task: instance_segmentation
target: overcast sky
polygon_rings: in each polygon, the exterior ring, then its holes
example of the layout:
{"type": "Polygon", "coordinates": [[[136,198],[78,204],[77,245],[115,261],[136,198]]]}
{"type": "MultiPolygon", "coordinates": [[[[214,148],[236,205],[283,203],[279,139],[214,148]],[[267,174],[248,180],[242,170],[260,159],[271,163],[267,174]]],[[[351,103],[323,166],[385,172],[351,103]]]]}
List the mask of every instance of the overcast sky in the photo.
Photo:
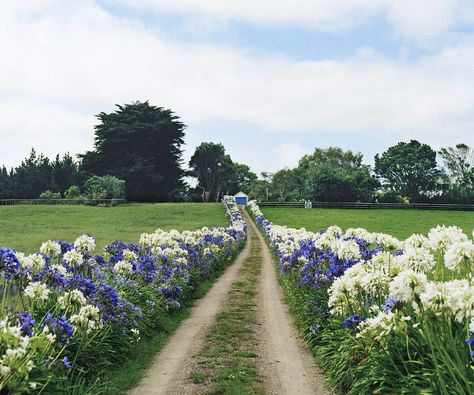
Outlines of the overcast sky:
{"type": "Polygon", "coordinates": [[[366,163],[372,163],[374,154],[398,142],[416,138],[436,149],[462,142],[474,146],[474,0],[116,0],[0,0],[0,165],[17,166],[33,147],[51,157],[57,153],[77,154],[92,148],[95,114],[114,111],[114,105],[147,100],[154,105],[172,109],[188,125],[184,158],[188,160],[197,144],[203,141],[222,142],[235,161],[246,163],[256,172],[294,166],[302,155],[318,147],[338,146],[364,153],[366,163]]]}

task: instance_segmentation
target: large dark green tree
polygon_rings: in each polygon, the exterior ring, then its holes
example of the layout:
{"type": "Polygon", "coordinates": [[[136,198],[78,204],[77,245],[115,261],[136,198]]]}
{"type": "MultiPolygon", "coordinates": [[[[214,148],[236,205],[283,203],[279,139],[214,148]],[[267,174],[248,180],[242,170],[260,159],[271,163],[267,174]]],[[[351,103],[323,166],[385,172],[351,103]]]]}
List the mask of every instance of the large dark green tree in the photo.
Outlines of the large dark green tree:
{"type": "Polygon", "coordinates": [[[375,157],[375,172],[388,187],[393,189],[414,202],[422,200],[425,197],[433,194],[436,189],[440,173],[436,160],[436,153],[429,145],[420,143],[416,140],[411,140],[409,143],[401,142],[396,145],[391,147],[381,155],[377,154],[375,157]]]}
{"type": "Polygon", "coordinates": [[[117,111],[110,113],[102,112],[96,116],[100,122],[95,128],[95,143],[94,150],[81,155],[83,169],[90,175],[111,175],[126,181],[126,198],[133,201],[165,201],[172,198],[173,192],[182,187],[184,172],[181,167],[182,146],[185,126],[171,110],[153,106],[146,102],[135,102],[131,104],[117,105],[117,111]]]}

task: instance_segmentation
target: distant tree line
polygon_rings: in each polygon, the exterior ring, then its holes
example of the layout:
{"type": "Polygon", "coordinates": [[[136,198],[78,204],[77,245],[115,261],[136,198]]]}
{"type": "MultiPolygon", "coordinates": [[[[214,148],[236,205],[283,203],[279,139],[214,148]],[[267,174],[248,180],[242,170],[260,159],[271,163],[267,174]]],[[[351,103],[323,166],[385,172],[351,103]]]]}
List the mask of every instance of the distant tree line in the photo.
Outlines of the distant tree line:
{"type": "Polygon", "coordinates": [[[331,147],[326,149],[316,148],[313,154],[303,156],[300,160],[298,166],[293,169],[283,169],[273,173],[262,173],[260,178],[251,185],[251,195],[262,200],[301,200],[347,202],[396,202],[400,203],[419,202],[448,203],[474,203],[474,150],[465,144],[458,144],[453,147],[442,148],[439,152],[434,151],[429,145],[420,143],[415,139],[407,143],[401,142],[376,155],[374,169],[364,163],[362,154],[331,147]]]}
{"type": "Polygon", "coordinates": [[[364,163],[362,154],[343,150],[337,147],[315,148],[313,153],[302,157],[295,169],[284,168],[274,173],[264,172],[259,177],[245,164],[234,162],[221,143],[203,142],[195,150],[186,167],[181,158],[185,126],[171,110],[153,106],[146,102],[134,102],[118,106],[115,112],[97,114],[98,124],[94,127],[95,141],[93,149],[74,158],[68,153],[51,160],[33,149],[20,165],[12,169],[0,168],[0,198],[125,198],[131,201],[157,202],[164,201],[219,201],[223,195],[242,191],[259,200],[279,200],[348,201],[474,203],[474,150],[464,144],[442,148],[438,153],[429,146],[412,139],[409,143],[401,142],[376,155],[374,168],[364,163]],[[196,182],[185,182],[191,178],[196,182]]]}

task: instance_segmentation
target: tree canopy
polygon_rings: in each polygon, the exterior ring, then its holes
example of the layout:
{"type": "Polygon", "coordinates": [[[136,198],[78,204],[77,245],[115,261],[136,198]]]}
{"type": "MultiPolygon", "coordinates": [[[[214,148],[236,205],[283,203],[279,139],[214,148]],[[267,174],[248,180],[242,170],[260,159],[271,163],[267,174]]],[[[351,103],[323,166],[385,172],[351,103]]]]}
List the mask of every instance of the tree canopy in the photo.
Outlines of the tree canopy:
{"type": "Polygon", "coordinates": [[[436,190],[436,184],[440,174],[436,160],[436,152],[429,145],[420,143],[416,140],[411,140],[409,143],[401,142],[389,148],[381,155],[377,154],[375,157],[375,173],[384,181],[386,185],[413,201],[417,201],[422,197],[436,190]]]}
{"type": "Polygon", "coordinates": [[[126,181],[126,195],[128,200],[137,201],[165,201],[170,199],[174,191],[183,185],[184,170],[180,167],[185,126],[171,110],[153,106],[146,102],[137,102],[131,104],[117,105],[117,111],[110,113],[102,112],[96,116],[100,122],[95,128],[95,141],[94,150],[81,155],[83,168],[89,175],[111,175],[126,181]]]}

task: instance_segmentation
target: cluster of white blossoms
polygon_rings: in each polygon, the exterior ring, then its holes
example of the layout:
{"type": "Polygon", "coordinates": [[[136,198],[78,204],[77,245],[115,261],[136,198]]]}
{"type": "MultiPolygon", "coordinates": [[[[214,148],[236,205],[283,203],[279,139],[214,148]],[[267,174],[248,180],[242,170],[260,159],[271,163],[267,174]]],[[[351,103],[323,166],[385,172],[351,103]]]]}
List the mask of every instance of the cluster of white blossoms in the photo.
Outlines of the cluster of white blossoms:
{"type": "Polygon", "coordinates": [[[5,378],[10,374],[14,373],[17,379],[28,381],[28,374],[35,366],[33,361],[29,359],[28,347],[32,338],[27,336],[22,336],[20,325],[13,325],[8,319],[0,320],[0,335],[3,347],[5,347],[5,352],[0,358],[0,366],[1,378],[5,378]]]}
{"type": "Polygon", "coordinates": [[[127,261],[123,260],[121,260],[115,264],[113,269],[115,273],[119,274],[120,275],[126,275],[132,273],[133,269],[133,267],[131,263],[127,261]]]}
{"type": "Polygon", "coordinates": [[[431,271],[434,267],[436,263],[434,255],[430,251],[423,247],[412,247],[414,248],[409,248],[402,254],[396,257],[396,263],[400,270],[406,270],[410,269],[419,272],[427,272],[431,271]]]}
{"type": "Polygon", "coordinates": [[[75,266],[82,266],[84,262],[84,260],[83,255],[79,252],[75,250],[71,250],[64,253],[63,258],[64,262],[68,265],[75,266]]]}
{"type": "Polygon", "coordinates": [[[388,294],[389,285],[392,275],[398,272],[395,263],[395,258],[391,253],[384,251],[380,251],[367,262],[360,261],[345,271],[343,276],[336,278],[328,291],[329,295],[329,305],[332,314],[344,315],[354,312],[361,312],[366,306],[368,300],[376,300],[388,294]]]}
{"type": "MultiPolygon", "coordinates": [[[[382,306],[383,301],[389,297],[398,302],[412,306],[415,315],[414,320],[418,322],[417,315],[429,313],[462,323],[474,325],[474,283],[471,270],[474,266],[474,245],[459,227],[438,226],[430,231],[427,237],[420,235],[413,235],[402,243],[403,250],[395,255],[388,252],[380,252],[367,262],[361,261],[347,270],[343,275],[335,280],[329,290],[329,306],[332,314],[346,316],[355,312],[366,316],[382,306]],[[438,269],[443,266],[450,271],[438,269]],[[450,280],[456,276],[461,276],[461,278],[450,280]]],[[[394,316],[384,312],[377,311],[377,315],[358,325],[362,335],[377,336],[391,330],[394,316]]],[[[402,320],[408,320],[405,316],[402,320]]]]}
{"type": "Polygon", "coordinates": [[[38,282],[30,282],[24,290],[24,295],[32,299],[32,300],[36,300],[43,301],[47,299],[50,292],[50,290],[47,286],[46,284],[38,282]]]}
{"type": "Polygon", "coordinates": [[[45,256],[49,256],[54,257],[59,256],[61,253],[61,245],[57,242],[49,240],[41,244],[40,251],[40,253],[45,256]]]}
{"type": "Polygon", "coordinates": [[[102,328],[103,324],[100,315],[100,310],[96,306],[90,305],[85,305],[80,308],[79,313],[71,316],[70,321],[75,324],[75,331],[82,330],[88,333],[98,329],[102,328]]]}
{"type": "Polygon", "coordinates": [[[134,261],[138,259],[138,255],[134,252],[129,250],[124,250],[123,252],[123,256],[125,260],[130,262],[134,261]]]}
{"type": "Polygon", "coordinates": [[[447,227],[438,225],[437,227],[431,229],[428,234],[429,243],[431,249],[435,251],[439,251],[443,252],[450,246],[456,243],[468,241],[467,236],[463,233],[462,229],[456,226],[451,226],[447,227]]]}
{"type": "Polygon", "coordinates": [[[96,244],[95,238],[91,236],[86,235],[82,235],[77,238],[74,242],[74,248],[81,253],[85,255],[86,254],[91,254],[95,250],[96,244]]]}
{"type": "Polygon", "coordinates": [[[471,265],[474,261],[474,244],[469,240],[455,243],[449,246],[446,250],[444,257],[445,264],[448,269],[455,271],[459,271],[471,268],[471,265]]]}
{"type": "Polygon", "coordinates": [[[66,291],[63,295],[58,298],[58,305],[63,309],[67,309],[73,307],[77,307],[86,305],[87,301],[84,295],[81,290],[76,289],[71,290],[73,291],[66,291]]]}
{"type": "Polygon", "coordinates": [[[389,285],[389,295],[403,302],[407,302],[408,303],[413,301],[426,289],[427,279],[426,274],[418,272],[410,269],[401,271],[397,276],[395,276],[392,280],[389,285]]]}
{"type": "Polygon", "coordinates": [[[44,257],[40,254],[31,254],[27,256],[21,252],[17,252],[16,255],[19,261],[22,268],[24,269],[28,269],[35,273],[40,271],[44,266],[46,262],[45,261],[44,257]]]}

